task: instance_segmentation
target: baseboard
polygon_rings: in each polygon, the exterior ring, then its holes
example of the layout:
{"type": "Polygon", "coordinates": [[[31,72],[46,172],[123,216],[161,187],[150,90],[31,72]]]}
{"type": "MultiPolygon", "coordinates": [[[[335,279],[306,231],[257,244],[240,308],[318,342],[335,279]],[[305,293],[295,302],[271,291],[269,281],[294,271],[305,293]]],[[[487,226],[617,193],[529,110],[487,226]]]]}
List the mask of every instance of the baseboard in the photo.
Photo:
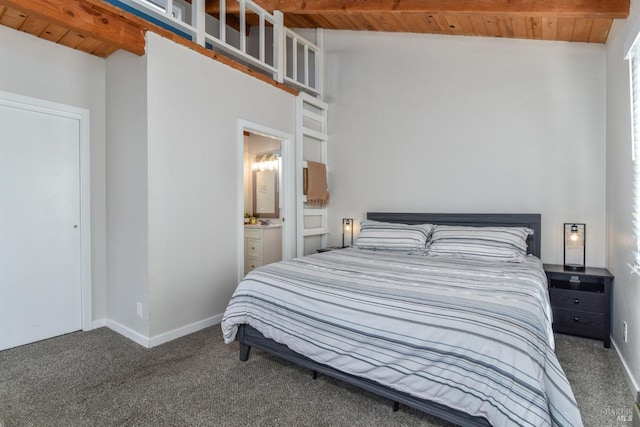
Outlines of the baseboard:
{"type": "Polygon", "coordinates": [[[106,323],[107,327],[131,340],[144,347],[148,348],[152,347],[150,345],[149,339],[143,335],[119,323],[112,320],[108,319],[106,323]]]}
{"type": "Polygon", "coordinates": [[[149,347],[154,347],[181,337],[198,331],[211,326],[221,323],[223,314],[220,314],[170,331],[152,337],[149,341],[149,347]]]}
{"type": "MultiPolygon", "coordinates": [[[[117,322],[107,319],[105,326],[133,341],[147,348],[151,348],[190,334],[211,326],[221,323],[223,314],[220,314],[203,320],[175,329],[149,338],[117,322]]],[[[94,321],[94,324],[99,321],[94,321]]]]}
{"type": "Polygon", "coordinates": [[[615,350],[620,361],[623,367],[623,373],[629,390],[633,400],[635,402],[638,396],[640,389],[631,372],[624,358],[623,358],[618,346],[612,336],[611,340],[612,346],[615,350]]]}
{"type": "Polygon", "coordinates": [[[91,324],[91,330],[107,326],[107,319],[95,319],[97,320],[93,320],[91,324]]]}

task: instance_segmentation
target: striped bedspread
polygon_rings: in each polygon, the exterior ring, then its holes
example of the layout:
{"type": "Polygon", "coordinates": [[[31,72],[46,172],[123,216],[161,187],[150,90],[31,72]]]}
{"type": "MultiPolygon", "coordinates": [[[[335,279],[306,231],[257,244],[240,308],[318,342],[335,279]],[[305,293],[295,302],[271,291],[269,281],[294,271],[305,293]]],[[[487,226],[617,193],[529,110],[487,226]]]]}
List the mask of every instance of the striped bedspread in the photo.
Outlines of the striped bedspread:
{"type": "Polygon", "coordinates": [[[582,426],[581,418],[570,386],[553,350],[550,309],[544,272],[540,260],[529,255],[524,263],[490,263],[449,258],[394,254],[355,249],[344,249],[294,259],[266,266],[253,271],[240,283],[227,308],[221,325],[226,343],[233,341],[239,324],[249,324],[266,336],[298,353],[347,373],[369,379],[398,390],[477,416],[485,417],[493,426],[582,426]]]}

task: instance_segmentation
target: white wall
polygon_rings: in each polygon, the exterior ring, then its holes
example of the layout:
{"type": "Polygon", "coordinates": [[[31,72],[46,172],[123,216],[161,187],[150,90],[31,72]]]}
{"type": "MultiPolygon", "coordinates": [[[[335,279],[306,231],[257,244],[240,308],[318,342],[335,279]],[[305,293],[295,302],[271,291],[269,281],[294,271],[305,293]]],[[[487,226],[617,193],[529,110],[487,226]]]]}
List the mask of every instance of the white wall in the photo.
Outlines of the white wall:
{"type": "Polygon", "coordinates": [[[283,91],[149,32],[148,34],[147,56],[148,92],[149,275],[151,338],[207,323],[219,321],[237,284],[238,226],[243,222],[243,212],[237,208],[242,189],[236,182],[240,175],[242,138],[238,140],[237,121],[241,119],[288,133],[294,134],[295,97],[283,91]]]}
{"type": "Polygon", "coordinates": [[[405,34],[324,31],[326,57],[326,101],[330,103],[329,125],[330,208],[331,244],[339,244],[341,217],[364,219],[367,211],[478,212],[542,213],[542,258],[544,262],[563,263],[562,224],[566,222],[585,222],[587,226],[587,263],[592,266],[605,266],[605,55],[603,46],[571,43],[405,34]]]}
{"type": "Polygon", "coordinates": [[[609,36],[606,47],[607,99],[606,105],[607,131],[607,177],[608,268],[615,277],[613,291],[611,332],[614,345],[618,350],[626,366],[632,389],[639,390],[640,378],[640,291],[640,277],[632,274],[628,265],[632,259],[632,254],[636,249],[632,231],[633,193],[633,173],[629,73],[629,63],[624,60],[625,52],[624,46],[630,34],[637,32],[632,29],[640,14],[640,1],[632,0],[632,16],[627,20],[616,20],[609,36]],[[628,322],[628,342],[625,344],[622,334],[622,321],[628,322]]]}
{"type": "Polygon", "coordinates": [[[92,278],[93,320],[99,323],[106,318],[106,260],[105,173],[105,66],[103,60],[94,56],[43,40],[19,31],[0,26],[0,90],[87,109],[90,111],[91,189],[92,278]]]}
{"type": "Polygon", "coordinates": [[[119,50],[106,59],[107,115],[107,197],[108,245],[108,312],[109,326],[139,342],[145,340],[149,335],[148,232],[147,226],[148,220],[147,204],[148,200],[147,163],[147,82],[146,55],[141,57],[119,50]],[[137,302],[142,304],[143,318],[137,316],[137,302]]]}

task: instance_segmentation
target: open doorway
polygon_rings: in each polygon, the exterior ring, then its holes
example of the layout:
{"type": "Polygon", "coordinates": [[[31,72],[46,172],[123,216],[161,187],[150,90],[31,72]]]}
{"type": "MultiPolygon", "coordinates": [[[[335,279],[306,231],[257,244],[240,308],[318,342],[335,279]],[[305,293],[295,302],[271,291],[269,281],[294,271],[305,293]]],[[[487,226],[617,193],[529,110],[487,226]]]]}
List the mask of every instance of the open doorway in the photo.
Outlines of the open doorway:
{"type": "Polygon", "coordinates": [[[282,226],[280,189],[282,185],[282,164],[281,141],[282,140],[248,131],[244,131],[243,193],[244,207],[244,274],[264,265],[283,260],[282,243],[282,226]]]}
{"type": "Polygon", "coordinates": [[[241,121],[239,128],[241,140],[242,177],[239,192],[239,206],[242,218],[241,230],[239,234],[239,279],[255,268],[292,257],[296,250],[292,245],[295,228],[290,206],[295,196],[291,167],[292,156],[291,152],[292,136],[270,129],[241,121]]]}

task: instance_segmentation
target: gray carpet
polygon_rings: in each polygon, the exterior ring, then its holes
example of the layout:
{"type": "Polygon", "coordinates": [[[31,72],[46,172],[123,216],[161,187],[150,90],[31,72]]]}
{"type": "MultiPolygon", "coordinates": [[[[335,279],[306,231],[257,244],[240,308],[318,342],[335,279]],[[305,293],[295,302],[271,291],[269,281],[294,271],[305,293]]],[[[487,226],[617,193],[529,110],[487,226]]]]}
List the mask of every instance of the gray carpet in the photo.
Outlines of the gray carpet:
{"type": "MultiPolygon", "coordinates": [[[[0,352],[0,427],[27,426],[384,426],[443,426],[447,424],[404,406],[394,413],[389,401],[323,376],[313,381],[308,371],[254,350],[249,361],[244,363],[238,360],[238,344],[223,345],[220,329],[216,326],[151,349],[146,349],[106,328],[72,334],[0,352]]],[[[601,342],[557,334],[557,353],[576,394],[586,426],[630,426],[631,422],[623,419],[630,414],[633,402],[624,382],[619,362],[613,349],[604,349],[601,342]]]]}

